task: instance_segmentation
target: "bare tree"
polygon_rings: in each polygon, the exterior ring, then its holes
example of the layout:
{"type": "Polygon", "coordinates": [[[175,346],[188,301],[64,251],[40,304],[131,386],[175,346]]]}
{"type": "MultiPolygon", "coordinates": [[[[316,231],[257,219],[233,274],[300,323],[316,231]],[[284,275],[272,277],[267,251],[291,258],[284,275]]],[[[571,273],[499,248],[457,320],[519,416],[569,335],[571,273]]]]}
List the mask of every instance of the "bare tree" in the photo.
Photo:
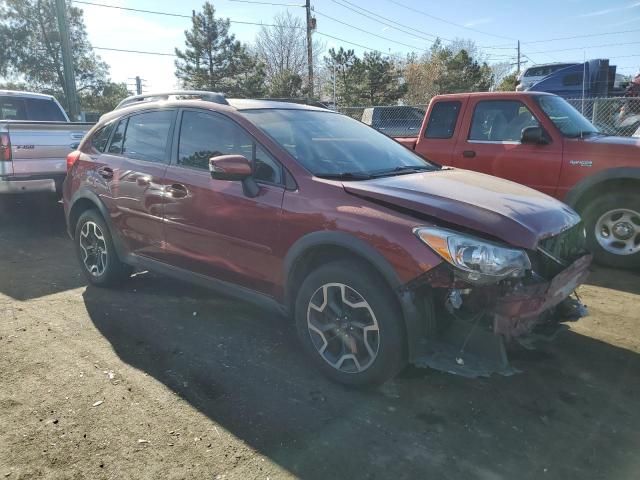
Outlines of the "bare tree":
{"type": "Polygon", "coordinates": [[[503,79],[510,75],[514,70],[514,64],[507,61],[505,62],[493,63],[490,67],[493,73],[493,81],[492,89],[496,90],[501,83],[503,79]]]}
{"type": "MultiPolygon", "coordinates": [[[[306,71],[307,67],[306,28],[301,18],[293,16],[289,11],[276,16],[272,22],[275,26],[261,28],[257,35],[255,43],[255,52],[265,66],[266,81],[271,97],[294,97],[301,96],[307,89],[306,71]]],[[[313,42],[314,58],[314,65],[319,65],[318,59],[325,47],[319,42],[313,42]]]]}

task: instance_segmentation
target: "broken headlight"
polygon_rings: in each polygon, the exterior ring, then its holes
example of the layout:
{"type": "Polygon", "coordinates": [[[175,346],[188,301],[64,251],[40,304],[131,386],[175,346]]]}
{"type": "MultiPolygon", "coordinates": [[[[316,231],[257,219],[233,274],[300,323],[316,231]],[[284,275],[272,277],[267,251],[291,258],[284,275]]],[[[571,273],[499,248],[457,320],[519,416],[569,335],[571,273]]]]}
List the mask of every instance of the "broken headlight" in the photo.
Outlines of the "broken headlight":
{"type": "Polygon", "coordinates": [[[511,248],[472,236],[445,229],[432,227],[416,227],[413,231],[416,236],[430,247],[445,260],[461,271],[461,277],[471,282],[482,283],[489,281],[498,281],[505,278],[522,277],[531,267],[530,259],[524,250],[511,248]]]}

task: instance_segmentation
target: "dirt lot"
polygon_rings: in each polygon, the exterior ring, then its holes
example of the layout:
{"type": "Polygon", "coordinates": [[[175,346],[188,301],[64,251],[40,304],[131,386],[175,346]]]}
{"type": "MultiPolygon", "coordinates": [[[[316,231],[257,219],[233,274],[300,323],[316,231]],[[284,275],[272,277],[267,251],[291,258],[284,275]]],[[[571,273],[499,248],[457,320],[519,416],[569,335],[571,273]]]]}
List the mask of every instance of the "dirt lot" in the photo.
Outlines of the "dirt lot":
{"type": "Polygon", "coordinates": [[[580,291],[592,313],[543,349],[512,360],[524,374],[472,381],[427,370],[409,369],[398,379],[375,392],[353,392],[327,382],[315,373],[293,341],[293,333],[286,320],[186,284],[144,274],[114,292],[86,287],[65,233],[61,206],[37,200],[0,202],[0,478],[101,479],[333,478],[540,479],[638,479],[640,474],[640,274],[598,269],[580,291]]]}

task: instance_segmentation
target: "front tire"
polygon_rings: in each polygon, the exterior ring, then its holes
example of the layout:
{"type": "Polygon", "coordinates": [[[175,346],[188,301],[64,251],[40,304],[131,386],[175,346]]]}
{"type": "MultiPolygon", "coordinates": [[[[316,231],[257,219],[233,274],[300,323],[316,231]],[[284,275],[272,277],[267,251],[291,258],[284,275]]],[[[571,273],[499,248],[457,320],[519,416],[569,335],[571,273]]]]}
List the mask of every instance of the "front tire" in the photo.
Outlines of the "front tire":
{"type": "Polygon", "coordinates": [[[121,262],[116,252],[110,232],[102,216],[96,210],[88,210],[81,215],[77,223],[74,238],[77,255],[84,275],[91,284],[102,287],[118,285],[128,277],[132,271],[131,267],[121,262]]]}
{"type": "Polygon", "coordinates": [[[328,377],[336,382],[351,386],[379,385],[396,375],[406,365],[406,343],[401,312],[394,294],[377,273],[365,264],[348,261],[336,261],[325,265],[312,272],[303,282],[298,292],[295,307],[295,318],[298,335],[305,350],[317,367],[328,377]]]}
{"type": "Polygon", "coordinates": [[[610,194],[597,199],[588,204],[582,212],[586,230],[587,245],[594,255],[594,259],[599,263],[607,266],[621,268],[633,268],[640,267],[640,195],[633,192],[622,192],[618,194],[610,194]]]}

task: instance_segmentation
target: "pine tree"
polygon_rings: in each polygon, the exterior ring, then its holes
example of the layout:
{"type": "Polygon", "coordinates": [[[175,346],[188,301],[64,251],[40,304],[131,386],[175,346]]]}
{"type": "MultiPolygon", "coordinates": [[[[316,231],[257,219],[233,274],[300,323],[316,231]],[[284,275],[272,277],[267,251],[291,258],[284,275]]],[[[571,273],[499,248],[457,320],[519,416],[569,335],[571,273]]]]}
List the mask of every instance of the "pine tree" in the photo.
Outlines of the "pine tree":
{"type": "Polygon", "coordinates": [[[191,29],[185,32],[185,51],[176,49],[176,75],[185,88],[197,89],[221,92],[229,96],[247,97],[264,95],[264,68],[255,57],[248,52],[246,45],[236,40],[234,35],[229,33],[230,19],[216,18],[214,6],[207,1],[203,6],[202,11],[193,15],[191,29]]]}

